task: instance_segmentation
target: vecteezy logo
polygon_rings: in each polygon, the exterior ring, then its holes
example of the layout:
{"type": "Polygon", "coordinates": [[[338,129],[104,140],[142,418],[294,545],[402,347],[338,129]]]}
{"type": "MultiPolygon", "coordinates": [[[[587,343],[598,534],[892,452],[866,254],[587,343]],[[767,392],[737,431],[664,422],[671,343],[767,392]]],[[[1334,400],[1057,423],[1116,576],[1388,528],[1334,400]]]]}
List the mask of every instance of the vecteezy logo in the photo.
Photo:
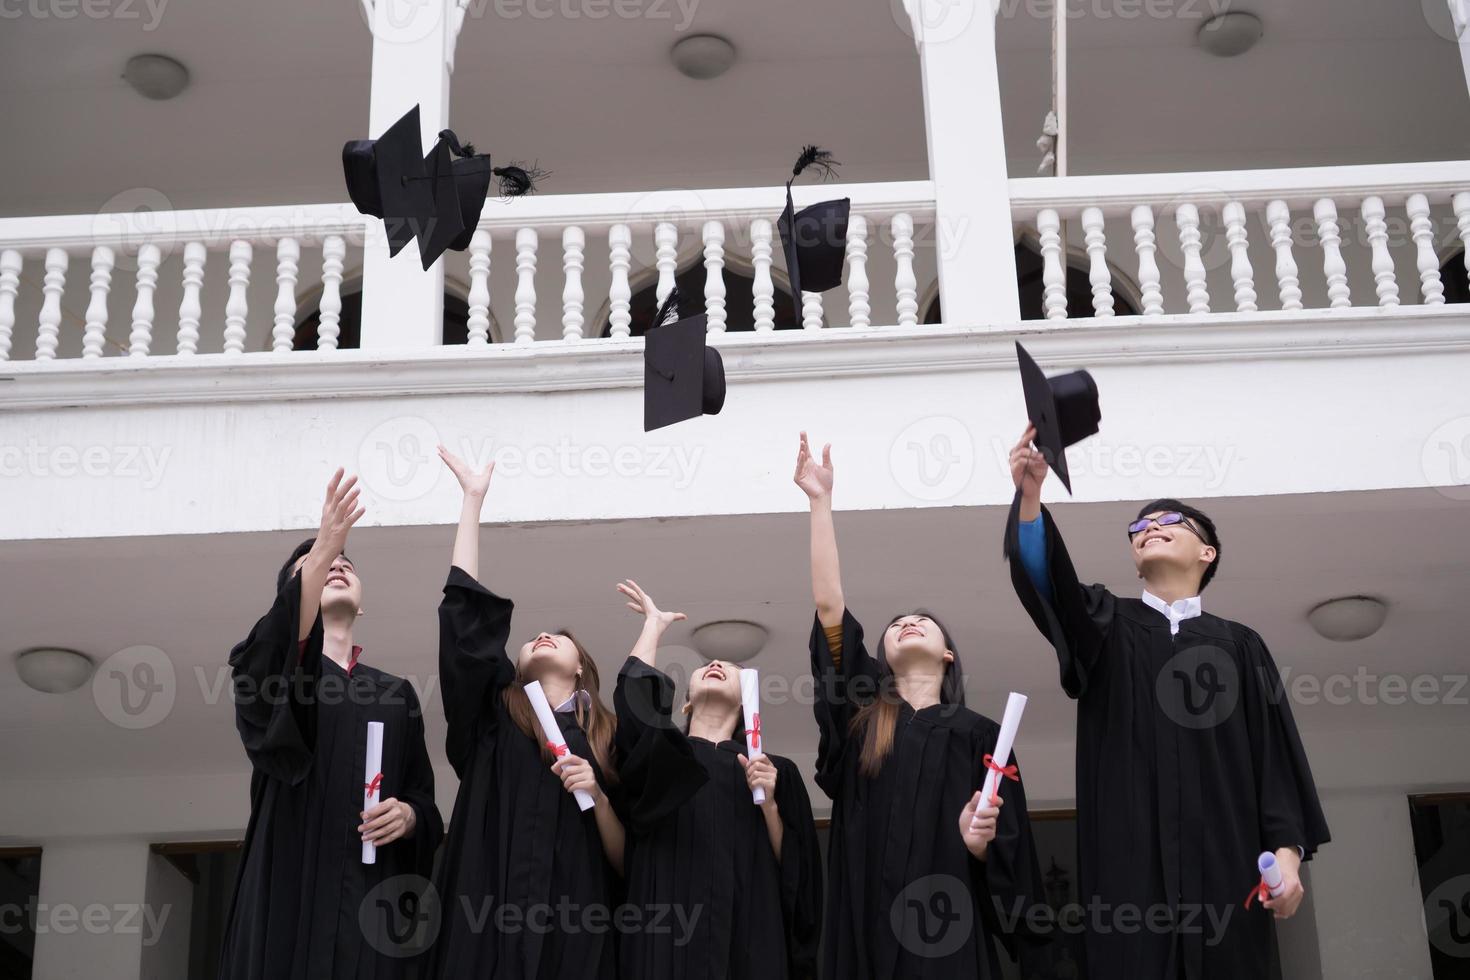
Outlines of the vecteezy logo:
{"type": "Polygon", "coordinates": [[[1156,695],[1158,703],[1165,716],[1181,727],[1197,730],[1212,728],[1229,719],[1238,705],[1240,693],[1239,671],[1234,659],[1225,651],[1215,646],[1203,645],[1181,650],[1165,662],[1156,679],[1156,695]]]}
{"type": "Polygon", "coordinates": [[[174,666],[163,650],[150,646],[133,646],[117,652],[105,660],[98,668],[93,678],[92,690],[94,701],[99,711],[107,720],[124,729],[137,730],[149,728],[164,720],[172,710],[177,690],[174,666]]]}
{"type": "Polygon", "coordinates": [[[436,939],[441,926],[440,905],[437,892],[429,881],[422,876],[409,874],[393,876],[385,879],[366,893],[359,907],[359,926],[368,945],[381,955],[397,958],[412,957],[426,950],[436,939]]]}
{"type": "Polygon", "coordinates": [[[1442,424],[1431,433],[1423,444],[1421,462],[1426,481],[1443,495],[1456,500],[1470,500],[1470,416],[1461,416],[1442,424]]]}
{"type": "Polygon", "coordinates": [[[391,501],[407,501],[422,497],[433,488],[440,475],[435,450],[440,438],[434,426],[422,417],[400,416],[382,422],[367,434],[360,445],[358,463],[363,485],[376,495],[391,501]]]}
{"type": "Polygon", "coordinates": [[[1470,875],[1459,875],[1444,882],[1432,890],[1425,902],[1425,920],[1430,942],[1444,954],[1458,958],[1470,958],[1470,875]]]}
{"type": "Polygon", "coordinates": [[[899,893],[890,907],[890,924],[902,948],[914,955],[925,958],[941,958],[949,956],[960,950],[972,936],[974,914],[969,892],[964,882],[952,875],[937,874],[917,879],[899,893]]]}
{"type": "Polygon", "coordinates": [[[890,12],[896,25],[917,43],[934,44],[952,41],[962,36],[969,27],[982,0],[890,0],[890,12]]]}
{"type": "Polygon", "coordinates": [[[374,3],[358,4],[362,16],[369,30],[377,40],[397,44],[410,44],[425,40],[435,29],[441,29],[443,12],[449,8],[448,4],[426,0],[375,0],[374,3]]]}
{"type": "Polygon", "coordinates": [[[975,453],[973,440],[969,431],[961,420],[945,416],[931,416],[919,420],[906,427],[895,439],[890,449],[890,468],[895,480],[903,490],[919,500],[936,501],[952,498],[964,490],[973,475],[975,453]]]}

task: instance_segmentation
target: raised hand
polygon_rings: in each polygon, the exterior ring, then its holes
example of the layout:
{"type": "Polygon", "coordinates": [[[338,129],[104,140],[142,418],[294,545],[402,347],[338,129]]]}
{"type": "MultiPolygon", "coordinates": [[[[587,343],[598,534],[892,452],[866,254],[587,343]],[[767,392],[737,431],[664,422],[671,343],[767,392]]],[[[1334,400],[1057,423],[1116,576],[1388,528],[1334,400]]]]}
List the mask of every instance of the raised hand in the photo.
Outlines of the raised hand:
{"type": "Polygon", "coordinates": [[[959,829],[966,847],[973,856],[980,860],[984,860],[990,842],[995,838],[999,808],[1005,803],[1002,798],[996,797],[993,806],[981,806],[980,793],[978,790],[964,807],[959,819],[959,829]]]}
{"type": "Polygon", "coordinates": [[[1039,500],[1041,485],[1050,469],[1042,452],[1033,445],[1037,433],[1034,425],[1028,425],[1020,440],[1010,451],[1009,462],[1014,485],[1021,490],[1023,498],[1029,500],[1039,500]]]}
{"type": "Polygon", "coordinates": [[[657,607],[651,597],[634,581],[630,579],[616,585],[618,591],[628,598],[627,607],[644,615],[646,621],[654,623],[662,630],[676,622],[687,619],[686,615],[680,612],[664,612],[657,607]]]}
{"type": "Polygon", "coordinates": [[[829,444],[824,446],[820,464],[811,453],[806,432],[801,432],[794,481],[807,495],[813,501],[830,498],[833,488],[834,477],[829,444]]]}
{"type": "Polygon", "coordinates": [[[495,464],[493,460],[482,470],[475,470],[459,457],[442,445],[438,445],[438,455],[454,475],[459,483],[465,496],[483,499],[487,492],[495,464]]]}
{"type": "Polygon", "coordinates": [[[345,550],[346,539],[351,528],[365,514],[365,508],[358,505],[360,491],[355,475],[344,479],[344,469],[338,468],[328,485],[322,512],[320,526],[313,549],[329,563],[345,550]]]}

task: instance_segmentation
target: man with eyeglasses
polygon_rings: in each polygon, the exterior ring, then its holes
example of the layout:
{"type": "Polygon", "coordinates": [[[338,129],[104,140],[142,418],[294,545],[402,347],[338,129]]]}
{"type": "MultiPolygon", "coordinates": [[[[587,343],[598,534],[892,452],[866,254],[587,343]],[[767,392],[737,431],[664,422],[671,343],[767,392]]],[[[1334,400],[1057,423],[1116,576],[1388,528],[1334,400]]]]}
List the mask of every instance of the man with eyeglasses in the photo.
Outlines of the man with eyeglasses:
{"type": "Polygon", "coordinates": [[[1278,670],[1261,638],[1246,626],[1203,612],[1200,595],[1218,571],[1221,548],[1216,526],[1201,510],[1168,498],[1148,503],[1126,527],[1130,552],[1144,588],[1140,599],[1114,595],[1101,585],[1082,585],[1053,519],[1040,502],[1040,489],[1049,469],[1030,426],[1009,456],[1020,502],[1006,536],[1013,584],[1023,605],[1058,655],[1063,690],[1078,702],[1076,762],[1080,896],[1087,922],[1086,975],[1092,980],[1226,980],[1281,977],[1274,922],[1294,915],[1304,896],[1298,866],[1330,837],[1278,670]],[[1261,894],[1257,857],[1271,851],[1284,878],[1277,897],[1261,894]]]}

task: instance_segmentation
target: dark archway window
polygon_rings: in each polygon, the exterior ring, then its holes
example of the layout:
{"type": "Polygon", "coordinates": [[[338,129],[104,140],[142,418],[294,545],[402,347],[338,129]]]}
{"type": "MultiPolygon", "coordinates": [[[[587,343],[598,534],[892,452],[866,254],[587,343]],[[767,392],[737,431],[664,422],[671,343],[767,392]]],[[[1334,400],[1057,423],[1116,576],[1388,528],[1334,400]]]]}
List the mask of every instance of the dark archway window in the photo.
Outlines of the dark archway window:
{"type": "MultiPolygon", "coordinates": [[[[1015,258],[1022,320],[1044,319],[1044,301],[1044,261],[1038,250],[1023,243],[1015,246],[1015,258]]],[[[1087,271],[1067,264],[1065,286],[1068,316],[1075,319],[1092,317],[1094,312],[1090,279],[1087,271]]],[[[1118,315],[1135,315],[1139,312],[1127,298],[1114,289],[1113,294],[1114,311],[1118,315]]],[[[943,322],[939,299],[937,295],[926,311],[923,322],[928,325],[943,322]]]]}
{"type": "MultiPolygon", "coordinates": [[[[339,324],[338,349],[358,349],[360,345],[362,293],[358,290],[343,295],[339,324]]],[[[462,345],[467,343],[468,306],[464,299],[447,292],[444,296],[443,345],[462,345]]],[[[317,334],[320,322],[319,306],[298,323],[293,340],[293,350],[317,350],[317,334]]]]}
{"type": "MultiPolygon", "coordinates": [[[[753,279],[727,267],[722,271],[726,290],[727,332],[748,332],[754,330],[753,279]]],[[[679,314],[681,318],[704,312],[704,289],[706,273],[702,264],[697,263],[674,275],[676,286],[679,291],[679,314]]],[[[638,291],[630,299],[631,336],[643,336],[657,311],[656,292],[657,283],[653,282],[638,291]]],[[[788,292],[774,284],[774,325],[777,330],[795,329],[800,327],[788,292]]],[[[611,322],[605,321],[599,336],[610,336],[611,322]]]]}
{"type": "Polygon", "coordinates": [[[1446,261],[1439,271],[1444,287],[1445,299],[1447,303],[1470,303],[1470,273],[1467,273],[1465,251],[1461,250],[1446,261]]]}

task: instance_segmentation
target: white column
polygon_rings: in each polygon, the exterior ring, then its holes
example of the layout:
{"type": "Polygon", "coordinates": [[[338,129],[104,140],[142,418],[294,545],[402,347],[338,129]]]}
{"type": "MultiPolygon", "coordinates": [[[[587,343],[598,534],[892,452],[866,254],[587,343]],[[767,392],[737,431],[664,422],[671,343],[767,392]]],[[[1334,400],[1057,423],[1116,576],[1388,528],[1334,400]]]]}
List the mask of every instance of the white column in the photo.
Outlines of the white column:
{"type": "MultiPolygon", "coordinates": [[[[425,153],[448,122],[449,83],[447,14],[450,0],[378,0],[372,5],[373,37],[370,113],[366,135],[376,138],[418,103],[425,153]]],[[[438,260],[427,272],[422,269],[416,240],[390,259],[382,220],[366,217],[361,338],[361,348],[419,348],[437,346],[442,342],[443,302],[443,262],[438,260]]]]}
{"type": "MultiPolygon", "coordinates": [[[[38,928],[34,952],[34,976],[48,980],[92,980],[101,976],[114,980],[139,980],[146,925],[137,922],[138,930],[122,928],[135,923],[123,920],[118,908],[140,910],[145,902],[149,851],[147,843],[140,840],[82,840],[76,841],[44,842],[37,905],[46,910],[45,930],[38,928]]],[[[134,911],[128,918],[143,918],[134,911]]]]}
{"type": "MultiPolygon", "coordinates": [[[[1310,867],[1320,946],[1323,978],[1426,978],[1431,976],[1424,912],[1406,800],[1401,790],[1323,794],[1324,810],[1333,838],[1310,867]]],[[[1291,929],[1290,920],[1277,928],[1291,929]]]]}
{"type": "Polygon", "coordinates": [[[995,44],[995,0],[955,3],[950,0],[915,0],[915,35],[920,54],[930,172],[936,191],[936,252],[944,323],[967,326],[1019,320],[1020,314],[995,44]]]}

